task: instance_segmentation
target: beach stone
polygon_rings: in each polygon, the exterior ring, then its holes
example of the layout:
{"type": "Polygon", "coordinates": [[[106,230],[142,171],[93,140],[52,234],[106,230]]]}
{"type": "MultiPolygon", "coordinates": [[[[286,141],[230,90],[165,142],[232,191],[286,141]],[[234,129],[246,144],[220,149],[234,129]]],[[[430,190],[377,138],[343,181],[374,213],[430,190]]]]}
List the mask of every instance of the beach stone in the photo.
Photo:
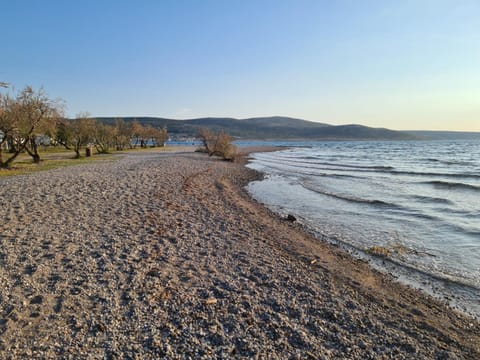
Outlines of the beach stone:
{"type": "Polygon", "coordinates": [[[295,222],[297,219],[294,215],[290,214],[289,213],[286,217],[286,220],[290,222],[295,222]]]}
{"type": "Polygon", "coordinates": [[[43,301],[43,297],[40,295],[38,295],[34,297],[30,300],[30,304],[41,304],[43,301]]]}

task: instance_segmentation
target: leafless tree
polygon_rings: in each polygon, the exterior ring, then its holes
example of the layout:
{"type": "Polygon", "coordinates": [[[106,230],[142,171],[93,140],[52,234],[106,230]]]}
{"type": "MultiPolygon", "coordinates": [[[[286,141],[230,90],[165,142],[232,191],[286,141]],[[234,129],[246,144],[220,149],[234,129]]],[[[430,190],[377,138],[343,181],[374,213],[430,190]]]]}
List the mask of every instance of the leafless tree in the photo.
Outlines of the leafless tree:
{"type": "Polygon", "coordinates": [[[153,126],[146,126],[144,129],[145,135],[148,141],[151,143],[152,147],[163,146],[164,146],[165,142],[168,138],[168,135],[167,130],[165,127],[161,129],[152,127],[153,126]]]}
{"type": "Polygon", "coordinates": [[[123,119],[117,118],[115,122],[113,129],[113,140],[116,151],[120,151],[132,146],[133,138],[132,129],[132,125],[127,123],[123,119]]]}
{"type": "Polygon", "coordinates": [[[144,127],[135,119],[131,124],[131,130],[130,128],[132,139],[132,144],[133,148],[135,148],[140,144],[141,148],[143,145],[142,140],[144,132],[144,127]]]}
{"type": "Polygon", "coordinates": [[[36,163],[40,162],[40,156],[38,150],[38,137],[46,135],[55,128],[53,125],[61,115],[62,109],[60,102],[51,100],[42,89],[35,91],[28,85],[13,98],[10,94],[0,95],[0,167],[9,167],[21,152],[26,151],[30,154],[36,163]],[[9,155],[7,159],[3,159],[3,151],[8,147],[9,155]]]}
{"type": "Polygon", "coordinates": [[[57,142],[66,148],[75,152],[75,158],[81,158],[80,152],[82,148],[86,146],[91,142],[93,142],[93,138],[95,127],[95,120],[91,118],[88,113],[79,113],[74,120],[64,119],[58,124],[56,138],[57,142]]]}
{"type": "Polygon", "coordinates": [[[93,138],[95,147],[98,153],[104,154],[108,153],[114,142],[113,135],[114,131],[114,127],[110,125],[106,125],[99,121],[96,121],[94,129],[93,138]]]}
{"type": "Polygon", "coordinates": [[[227,134],[222,130],[216,133],[211,130],[206,128],[201,128],[198,135],[202,143],[203,149],[210,156],[219,156],[226,160],[234,160],[237,150],[236,146],[232,142],[233,138],[227,134]]]}

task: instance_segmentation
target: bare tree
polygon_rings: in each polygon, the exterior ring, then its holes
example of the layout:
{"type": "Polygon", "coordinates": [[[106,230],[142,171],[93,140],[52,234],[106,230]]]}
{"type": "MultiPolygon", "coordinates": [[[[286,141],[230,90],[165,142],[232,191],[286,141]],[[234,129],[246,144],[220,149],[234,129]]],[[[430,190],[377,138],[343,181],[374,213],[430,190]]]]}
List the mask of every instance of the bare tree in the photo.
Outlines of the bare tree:
{"type": "Polygon", "coordinates": [[[41,134],[46,135],[49,131],[53,129],[52,125],[61,114],[62,108],[59,102],[50,100],[42,89],[35,91],[28,85],[14,97],[10,95],[0,95],[0,133],[2,137],[0,141],[0,167],[9,167],[11,164],[21,152],[26,151],[30,154],[36,163],[40,161],[37,138],[41,134]],[[3,160],[3,151],[7,146],[10,155],[7,159],[3,160]]]}
{"type": "Polygon", "coordinates": [[[216,137],[215,148],[215,153],[213,154],[220,156],[225,160],[234,161],[237,153],[237,147],[233,143],[233,138],[222,130],[217,133],[216,137]]]}
{"type": "Polygon", "coordinates": [[[211,130],[206,128],[202,128],[199,132],[199,137],[202,143],[203,149],[210,156],[219,156],[226,160],[234,160],[237,150],[236,146],[232,142],[233,138],[227,134],[222,130],[216,133],[211,130]]]}
{"type": "Polygon", "coordinates": [[[4,151],[10,152],[10,142],[15,133],[16,128],[12,109],[14,101],[9,95],[3,96],[0,93],[0,167],[9,167],[18,154],[13,154],[8,158],[4,161],[3,155],[4,151]]]}
{"type": "Polygon", "coordinates": [[[115,124],[113,128],[113,140],[116,150],[119,151],[126,149],[126,148],[131,146],[133,140],[132,129],[132,125],[127,123],[123,120],[119,118],[115,120],[115,124]]]}
{"type": "Polygon", "coordinates": [[[202,150],[209,154],[209,156],[213,155],[213,151],[215,134],[210,129],[206,128],[202,128],[199,130],[198,137],[199,137],[201,142],[202,142],[202,150]]]}
{"type": "Polygon", "coordinates": [[[92,119],[88,113],[78,113],[75,120],[64,119],[58,124],[56,138],[57,142],[69,150],[74,150],[76,159],[81,157],[80,153],[81,149],[89,144],[93,139],[96,124],[94,119],[92,119]]]}
{"type": "Polygon", "coordinates": [[[94,129],[93,138],[95,147],[98,153],[104,154],[109,153],[110,148],[112,147],[113,142],[113,126],[108,125],[104,124],[99,121],[96,121],[94,129]]]}
{"type": "Polygon", "coordinates": [[[43,95],[42,90],[36,94],[32,92],[26,100],[27,105],[26,106],[27,116],[30,120],[26,124],[31,125],[33,121],[36,121],[35,129],[30,134],[29,139],[25,148],[26,152],[32,157],[34,163],[40,163],[39,145],[50,145],[55,136],[57,122],[63,117],[63,106],[59,100],[53,101],[48,99],[44,93],[43,95]]]}
{"type": "Polygon", "coordinates": [[[154,129],[156,130],[153,138],[152,139],[153,142],[155,146],[157,146],[161,147],[165,146],[165,143],[168,139],[168,132],[166,127],[162,127],[164,128],[158,128],[154,129]]]}
{"type": "Polygon", "coordinates": [[[142,126],[138,129],[139,131],[140,145],[142,148],[146,148],[148,145],[148,143],[150,135],[150,128],[152,127],[140,125],[142,126]]]}
{"type": "Polygon", "coordinates": [[[165,142],[168,138],[168,135],[167,130],[165,127],[160,129],[159,128],[155,128],[151,126],[146,126],[144,129],[144,135],[146,139],[145,144],[145,148],[148,141],[152,144],[152,147],[160,146],[164,146],[165,142]]]}
{"type": "Polygon", "coordinates": [[[132,147],[136,148],[140,142],[140,146],[143,147],[143,143],[141,142],[144,132],[144,127],[135,119],[131,124],[132,147]]]}

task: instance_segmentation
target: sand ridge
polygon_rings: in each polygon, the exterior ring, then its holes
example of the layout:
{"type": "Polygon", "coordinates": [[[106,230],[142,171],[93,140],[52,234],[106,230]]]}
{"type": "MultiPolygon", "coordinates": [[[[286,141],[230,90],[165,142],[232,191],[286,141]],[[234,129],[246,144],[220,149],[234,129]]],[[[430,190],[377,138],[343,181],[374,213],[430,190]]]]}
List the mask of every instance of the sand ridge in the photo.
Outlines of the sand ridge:
{"type": "Polygon", "coordinates": [[[314,359],[349,358],[353,359],[404,358],[479,358],[480,325],[475,321],[448,309],[441,303],[395,283],[337,249],[306,234],[298,225],[284,221],[248,197],[242,186],[260,175],[238,164],[224,162],[193,152],[175,153],[132,153],[112,162],[88,164],[29,175],[0,179],[0,284],[0,354],[2,358],[203,358],[314,359]]]}

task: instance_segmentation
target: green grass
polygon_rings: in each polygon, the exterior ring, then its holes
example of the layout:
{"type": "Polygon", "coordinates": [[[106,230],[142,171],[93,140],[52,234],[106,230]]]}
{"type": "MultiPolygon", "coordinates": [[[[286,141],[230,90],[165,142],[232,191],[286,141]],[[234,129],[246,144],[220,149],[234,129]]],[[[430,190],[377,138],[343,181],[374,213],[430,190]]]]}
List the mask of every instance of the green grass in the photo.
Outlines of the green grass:
{"type": "Polygon", "coordinates": [[[116,157],[109,155],[99,155],[91,157],[76,159],[71,158],[69,159],[46,159],[41,161],[40,164],[35,164],[30,160],[22,160],[14,162],[11,168],[7,169],[0,169],[0,177],[6,176],[10,176],[30,174],[36,172],[41,171],[45,171],[60,168],[60,167],[73,166],[99,161],[112,161],[116,157]]]}
{"type": "MultiPolygon", "coordinates": [[[[31,157],[26,154],[20,154],[9,169],[0,169],[0,177],[28,174],[40,171],[45,171],[57,168],[69,166],[74,166],[99,161],[110,161],[118,159],[118,155],[126,154],[130,152],[170,152],[180,149],[176,147],[155,147],[128,149],[121,151],[113,151],[108,154],[98,154],[94,152],[93,156],[89,157],[82,157],[78,159],[74,158],[75,154],[73,151],[58,147],[52,148],[48,147],[39,153],[42,160],[39,164],[33,164],[31,157]]],[[[84,154],[85,150],[83,149],[81,153],[84,154]]]]}

